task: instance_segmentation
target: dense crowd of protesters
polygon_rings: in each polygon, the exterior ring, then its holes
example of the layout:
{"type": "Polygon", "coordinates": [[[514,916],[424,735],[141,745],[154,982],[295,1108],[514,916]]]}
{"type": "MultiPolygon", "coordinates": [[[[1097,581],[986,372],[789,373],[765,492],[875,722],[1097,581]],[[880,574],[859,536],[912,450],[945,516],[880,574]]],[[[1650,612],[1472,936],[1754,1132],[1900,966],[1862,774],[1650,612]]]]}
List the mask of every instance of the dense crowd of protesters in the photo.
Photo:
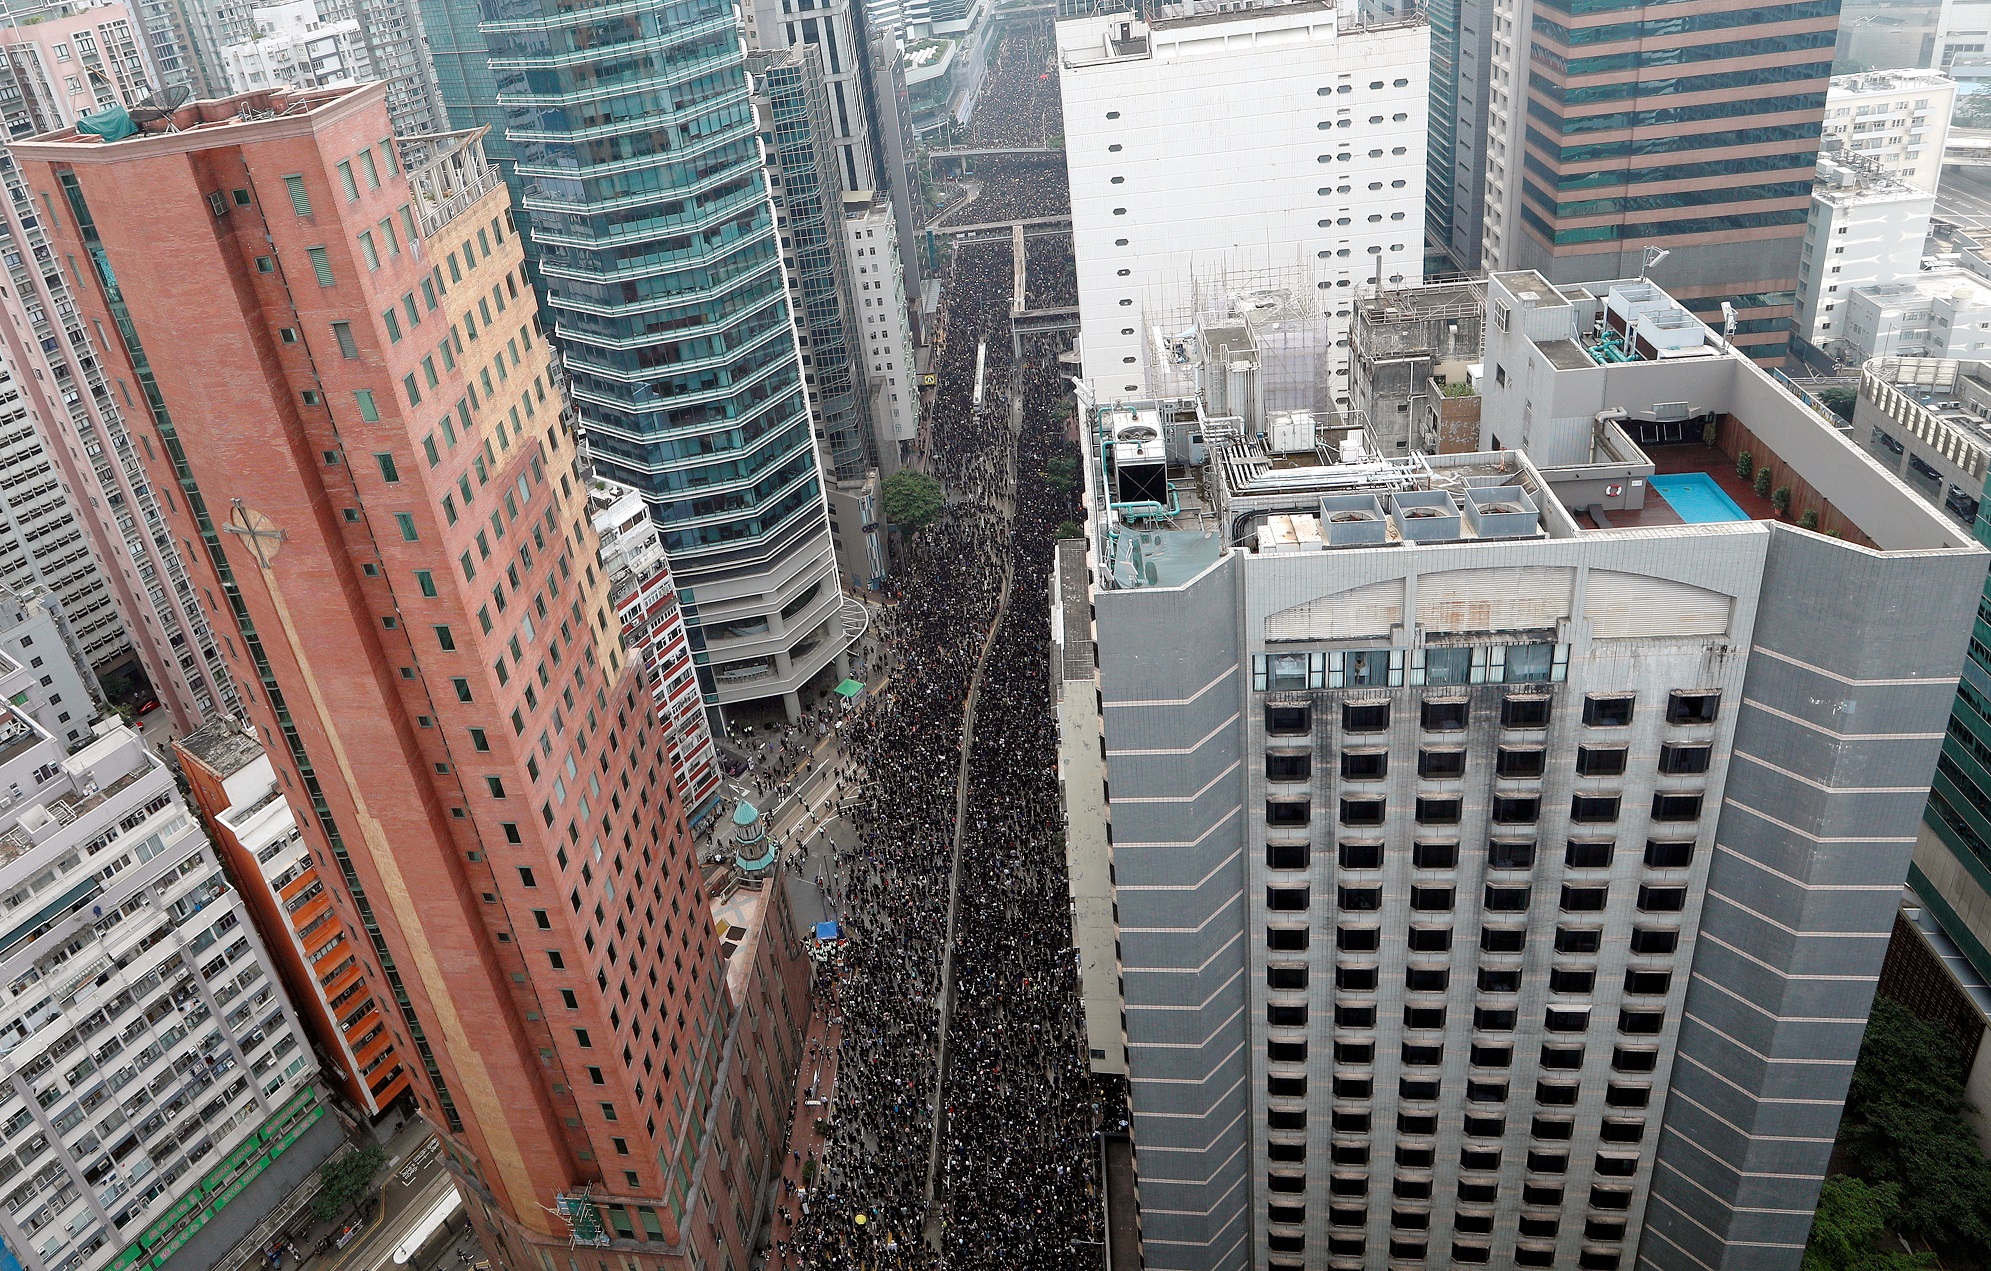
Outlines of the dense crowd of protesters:
{"type": "MultiPolygon", "coordinates": [[[[913,536],[895,563],[895,601],[881,625],[890,675],[846,716],[834,773],[851,830],[830,868],[847,941],[820,983],[842,1031],[828,1137],[805,1186],[784,1198],[776,1252],[784,1265],[839,1271],[927,1271],[938,1266],[1063,1271],[1098,1262],[1100,1214],[1096,1131],[1104,1114],[1088,1070],[1076,979],[1049,692],[1048,574],[1055,528],[1077,515],[1073,493],[1046,480],[1046,462],[1065,451],[1055,345],[1030,343],[1015,366],[1007,323],[1015,274],[1007,238],[958,243],[950,259],[933,367],[939,381],[925,432],[924,466],[948,496],[943,516],[913,536]]],[[[973,139],[988,144],[1040,145],[1060,127],[1048,24],[1007,36],[974,117],[973,139]]],[[[1062,163],[1051,160],[983,160],[972,220],[1066,212],[1062,163]]],[[[1070,246],[1045,243],[1045,298],[1067,295],[1070,246]]]]}

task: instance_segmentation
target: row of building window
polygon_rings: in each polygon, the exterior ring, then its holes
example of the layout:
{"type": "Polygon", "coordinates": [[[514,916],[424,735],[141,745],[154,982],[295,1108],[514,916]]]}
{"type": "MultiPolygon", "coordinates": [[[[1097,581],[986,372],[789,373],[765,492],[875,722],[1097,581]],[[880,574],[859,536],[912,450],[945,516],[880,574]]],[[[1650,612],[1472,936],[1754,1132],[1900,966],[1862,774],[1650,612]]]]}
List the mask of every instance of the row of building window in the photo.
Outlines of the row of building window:
{"type": "MultiPolygon", "coordinates": [[[[1488,870],[1525,870],[1533,868],[1539,851],[1536,841],[1494,839],[1488,842],[1484,857],[1488,870]]],[[[1565,844],[1564,865],[1571,870],[1610,869],[1616,853],[1615,839],[1570,839],[1565,844]]],[[[1646,841],[1643,857],[1645,866],[1656,869],[1680,869],[1690,866],[1697,847],[1695,840],[1653,840],[1646,841]]],[[[1336,863],[1343,872],[1382,869],[1387,849],[1382,842],[1344,841],[1335,846],[1336,863]]],[[[1443,870],[1457,867],[1461,845],[1455,841],[1430,841],[1412,843],[1412,866],[1420,870],[1443,870]]],[[[1272,870],[1298,870],[1310,867],[1313,847],[1307,842],[1266,844],[1265,863],[1272,870]]]]}
{"type": "MultiPolygon", "coordinates": [[[[1534,794],[1496,794],[1491,801],[1490,821],[1500,825],[1532,825],[1540,820],[1542,800],[1534,794]]],[[[1382,797],[1344,796],[1339,801],[1338,822],[1342,827],[1376,829],[1385,825],[1388,800],[1382,797]]],[[[1703,794],[1658,792],[1651,797],[1649,819],[1662,822],[1691,822],[1701,818],[1703,794]]],[[[1622,796],[1613,794],[1571,795],[1569,820],[1578,824],[1608,824],[1620,819],[1622,796]]],[[[1457,796],[1419,797],[1414,801],[1414,817],[1418,825],[1457,825],[1463,818],[1463,800],[1457,796]]],[[[1265,806],[1266,825],[1274,831],[1307,828],[1311,819],[1311,803],[1304,799],[1267,799],[1265,806]]]]}
{"type": "MultiPolygon", "coordinates": [[[[1581,721],[1586,727],[1615,728],[1631,726],[1637,712],[1636,694],[1602,692],[1587,694],[1583,699],[1581,721]]],[[[1673,690],[1666,699],[1664,721],[1671,725],[1687,726],[1711,724],[1719,717],[1720,693],[1699,690],[1673,690]]],[[[1506,696],[1501,703],[1501,723],[1504,728],[1534,730],[1547,729],[1552,716],[1554,699],[1542,694],[1506,696]]],[[[1472,701],[1463,698],[1433,697],[1419,702],[1419,726],[1426,732],[1462,731],[1468,726],[1472,701]]],[[[1340,729],[1350,736],[1386,732],[1392,723],[1392,702],[1343,702],[1340,709],[1340,729]]],[[[1271,703],[1264,708],[1264,725],[1267,736],[1311,736],[1314,724],[1313,707],[1307,704],[1271,703]]]]}
{"type": "MultiPolygon", "coordinates": [[[[1596,913],[1606,909],[1610,890],[1606,885],[1562,884],[1558,906],[1563,913],[1596,913]]],[[[1685,910],[1686,887],[1642,884],[1637,889],[1637,911],[1644,913],[1676,913],[1685,910]]],[[[1485,912],[1524,913],[1530,909],[1533,887],[1487,884],[1482,901],[1485,912]]],[[[1378,913],[1383,907],[1383,887],[1341,884],[1335,890],[1335,904],[1344,913],[1378,913]]],[[[1449,886],[1411,886],[1409,900],[1411,911],[1442,913],[1454,910],[1457,889],[1449,886]]],[[[1273,913],[1298,913],[1307,911],[1311,900],[1309,886],[1266,886],[1266,908],[1273,913]]]]}
{"type": "MultiPolygon", "coordinates": [[[[1547,772],[1547,750],[1541,745],[1499,746],[1494,755],[1494,775],[1505,779],[1522,780],[1542,778],[1547,772]]],[[[1629,747],[1623,744],[1578,746],[1573,771],[1581,777],[1621,777],[1628,771],[1629,747]]],[[[1708,772],[1712,747],[1704,743],[1667,743],[1661,745],[1656,768],[1661,775],[1696,775],[1708,772]]],[[[1380,748],[1343,750],[1339,756],[1339,774],[1344,781],[1380,781],[1388,775],[1389,751],[1380,748]]],[[[1417,776],[1431,780],[1461,779],[1465,774],[1468,752],[1461,747],[1421,748],[1417,756],[1417,776]]],[[[1269,782],[1310,781],[1313,774],[1312,753],[1273,751],[1266,755],[1265,774],[1269,782]]]]}

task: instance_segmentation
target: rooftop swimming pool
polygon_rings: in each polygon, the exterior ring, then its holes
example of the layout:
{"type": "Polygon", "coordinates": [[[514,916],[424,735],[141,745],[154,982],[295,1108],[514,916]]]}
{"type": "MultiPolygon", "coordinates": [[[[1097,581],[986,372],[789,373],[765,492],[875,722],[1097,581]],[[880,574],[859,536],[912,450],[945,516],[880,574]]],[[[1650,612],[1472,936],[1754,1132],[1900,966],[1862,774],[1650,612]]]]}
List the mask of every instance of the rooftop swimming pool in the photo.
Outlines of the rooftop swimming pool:
{"type": "Polygon", "coordinates": [[[1748,514],[1725,493],[1711,476],[1704,472],[1656,475],[1649,477],[1649,486],[1667,502],[1686,524],[1718,523],[1751,519],[1748,514]]]}

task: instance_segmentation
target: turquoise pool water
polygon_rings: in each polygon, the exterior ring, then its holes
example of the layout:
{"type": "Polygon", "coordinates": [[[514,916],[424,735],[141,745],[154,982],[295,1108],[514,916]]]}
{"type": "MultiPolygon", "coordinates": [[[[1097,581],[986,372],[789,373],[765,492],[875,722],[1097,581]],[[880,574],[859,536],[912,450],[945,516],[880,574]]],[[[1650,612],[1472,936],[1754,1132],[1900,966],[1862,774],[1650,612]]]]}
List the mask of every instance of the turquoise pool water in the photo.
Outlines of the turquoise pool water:
{"type": "Polygon", "coordinates": [[[1710,475],[1704,472],[1652,476],[1649,480],[1650,487],[1664,498],[1685,523],[1694,524],[1749,520],[1748,514],[1727,495],[1710,475]]]}

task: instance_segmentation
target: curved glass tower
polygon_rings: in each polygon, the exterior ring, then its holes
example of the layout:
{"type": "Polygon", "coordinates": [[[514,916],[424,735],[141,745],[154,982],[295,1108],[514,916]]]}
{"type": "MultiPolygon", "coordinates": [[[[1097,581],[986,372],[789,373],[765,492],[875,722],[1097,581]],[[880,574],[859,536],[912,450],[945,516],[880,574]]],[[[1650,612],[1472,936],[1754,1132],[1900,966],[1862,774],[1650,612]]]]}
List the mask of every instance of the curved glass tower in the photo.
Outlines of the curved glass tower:
{"type": "Polygon", "coordinates": [[[643,492],[678,576],[706,699],[720,705],[781,695],[793,711],[796,691],[848,646],[818,460],[733,7],[723,0],[638,5],[607,0],[483,0],[483,31],[555,327],[594,462],[603,475],[643,492]]]}

